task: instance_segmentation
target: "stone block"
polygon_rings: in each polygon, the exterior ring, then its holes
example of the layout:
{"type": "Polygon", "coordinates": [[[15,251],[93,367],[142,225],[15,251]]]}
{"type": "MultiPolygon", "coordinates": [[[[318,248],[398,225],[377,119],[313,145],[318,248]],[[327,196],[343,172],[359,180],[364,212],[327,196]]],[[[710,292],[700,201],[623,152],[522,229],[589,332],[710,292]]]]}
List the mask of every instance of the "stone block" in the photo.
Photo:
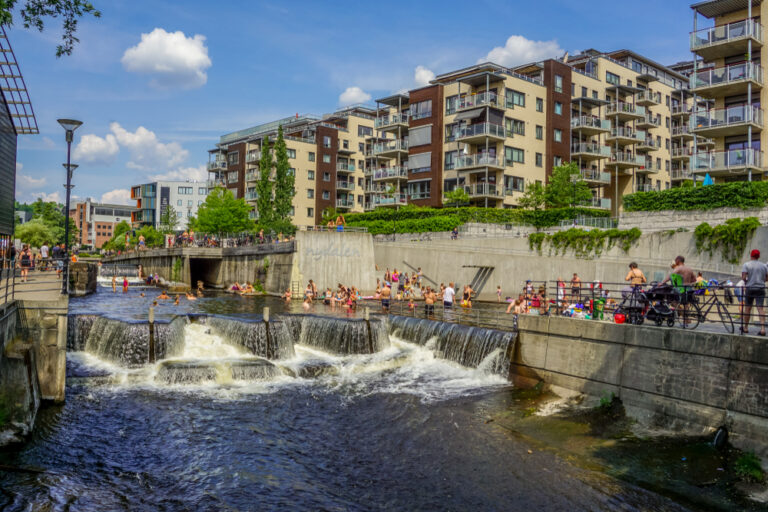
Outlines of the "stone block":
{"type": "Polygon", "coordinates": [[[764,417],[768,422],[768,366],[760,365],[753,363],[737,361],[731,361],[730,381],[727,404],[730,410],[764,417]]]}
{"type": "Polygon", "coordinates": [[[621,366],[622,346],[617,344],[593,342],[589,341],[558,338],[552,337],[549,341],[546,358],[545,368],[561,374],[589,379],[616,385],[619,385],[619,375],[621,366]]]}
{"type": "Polygon", "coordinates": [[[768,342],[763,338],[759,338],[740,336],[732,336],[732,358],[741,361],[758,363],[768,365],[768,342]]]}
{"type": "Polygon", "coordinates": [[[544,368],[545,365],[548,339],[548,335],[531,331],[526,331],[519,334],[516,344],[514,363],[522,364],[536,368],[544,368]]]}

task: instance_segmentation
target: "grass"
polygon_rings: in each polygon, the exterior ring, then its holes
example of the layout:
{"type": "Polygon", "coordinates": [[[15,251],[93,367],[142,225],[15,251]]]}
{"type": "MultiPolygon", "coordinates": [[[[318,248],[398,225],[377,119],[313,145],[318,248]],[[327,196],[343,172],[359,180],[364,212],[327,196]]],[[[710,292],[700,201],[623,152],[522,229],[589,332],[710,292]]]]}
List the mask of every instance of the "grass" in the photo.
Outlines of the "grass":
{"type": "Polygon", "coordinates": [[[765,479],[765,475],[758,457],[753,452],[745,452],[734,462],[734,472],[739,478],[747,482],[762,483],[765,479]]]}

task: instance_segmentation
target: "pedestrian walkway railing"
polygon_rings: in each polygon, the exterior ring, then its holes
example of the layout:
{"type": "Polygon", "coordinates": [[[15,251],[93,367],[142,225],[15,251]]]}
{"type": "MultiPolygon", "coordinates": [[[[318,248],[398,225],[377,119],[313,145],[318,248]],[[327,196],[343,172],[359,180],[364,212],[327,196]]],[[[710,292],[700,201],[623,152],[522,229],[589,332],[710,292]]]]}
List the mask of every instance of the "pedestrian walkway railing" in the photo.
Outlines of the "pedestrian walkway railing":
{"type": "Polygon", "coordinates": [[[607,217],[578,217],[575,219],[571,219],[561,220],[559,226],[564,229],[573,228],[587,228],[610,229],[618,227],[618,219],[607,217]]]}
{"type": "Polygon", "coordinates": [[[398,300],[392,299],[390,306],[385,312],[382,307],[380,300],[370,300],[362,301],[358,307],[369,307],[372,312],[381,312],[390,315],[405,316],[443,322],[508,331],[517,331],[517,319],[515,315],[507,314],[503,308],[491,309],[482,307],[474,308],[465,308],[456,303],[448,309],[440,300],[429,309],[423,300],[414,302],[414,307],[410,307],[408,300],[398,300]]]}
{"type": "Polygon", "coordinates": [[[327,226],[317,225],[315,226],[299,226],[297,230],[302,231],[332,232],[366,233],[368,232],[368,227],[346,226],[347,225],[341,226],[327,226]]]}

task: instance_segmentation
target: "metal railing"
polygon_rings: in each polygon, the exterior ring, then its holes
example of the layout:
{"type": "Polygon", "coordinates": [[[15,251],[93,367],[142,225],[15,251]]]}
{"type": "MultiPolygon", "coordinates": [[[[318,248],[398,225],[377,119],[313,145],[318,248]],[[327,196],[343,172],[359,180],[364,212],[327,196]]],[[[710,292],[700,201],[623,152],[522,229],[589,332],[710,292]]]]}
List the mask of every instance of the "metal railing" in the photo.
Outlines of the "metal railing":
{"type": "Polygon", "coordinates": [[[762,74],[762,67],[758,64],[745,62],[717,68],[711,68],[698,72],[690,77],[690,85],[691,89],[712,87],[731,83],[744,80],[753,80],[759,83],[763,83],[762,74]]]}
{"type": "Polygon", "coordinates": [[[458,139],[481,136],[486,136],[505,137],[505,130],[504,126],[486,122],[472,125],[461,126],[458,131],[457,138],[458,139]]]}
{"type": "Polygon", "coordinates": [[[735,40],[750,37],[762,42],[762,29],[759,21],[748,19],[699,30],[691,33],[691,50],[694,51],[715,45],[735,40]]]}
{"type": "Polygon", "coordinates": [[[603,130],[607,131],[611,129],[611,120],[603,120],[596,117],[586,116],[581,116],[579,117],[575,117],[571,119],[571,127],[576,129],[583,128],[591,128],[603,130]]]}
{"type": "Polygon", "coordinates": [[[716,109],[705,111],[697,111],[693,118],[693,130],[700,130],[731,126],[747,123],[754,123],[759,126],[763,126],[763,114],[761,108],[753,106],[740,105],[720,109],[716,109]]]}
{"type": "Polygon", "coordinates": [[[693,170],[696,172],[703,172],[711,170],[734,170],[741,173],[745,167],[762,167],[762,152],[754,149],[739,149],[725,151],[706,153],[700,153],[693,157],[693,170]]]}
{"type": "Polygon", "coordinates": [[[498,157],[484,154],[473,154],[471,155],[462,155],[457,157],[455,162],[454,169],[468,168],[489,166],[498,167],[503,167],[504,165],[503,161],[498,157]]]}
{"type": "Polygon", "coordinates": [[[406,168],[401,166],[395,166],[379,169],[375,169],[371,176],[373,180],[386,180],[395,178],[400,179],[407,179],[408,175],[408,172],[406,168]]]}

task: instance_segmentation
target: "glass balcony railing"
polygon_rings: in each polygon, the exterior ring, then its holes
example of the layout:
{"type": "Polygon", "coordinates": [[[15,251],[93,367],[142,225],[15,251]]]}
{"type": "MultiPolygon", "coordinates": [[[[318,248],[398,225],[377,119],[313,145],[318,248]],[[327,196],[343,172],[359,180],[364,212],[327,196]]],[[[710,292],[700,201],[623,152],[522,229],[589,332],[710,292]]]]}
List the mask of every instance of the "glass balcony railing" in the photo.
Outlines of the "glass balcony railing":
{"type": "Polygon", "coordinates": [[[396,151],[408,151],[408,140],[394,140],[388,142],[382,143],[378,143],[374,145],[374,154],[378,154],[396,151]]]}
{"type": "Polygon", "coordinates": [[[751,122],[761,126],[763,125],[763,113],[760,108],[754,106],[750,108],[746,105],[740,105],[719,109],[715,109],[707,111],[699,111],[693,116],[694,130],[700,130],[737,125],[751,122]]]}
{"type": "Polygon", "coordinates": [[[409,118],[409,114],[406,112],[399,114],[395,114],[379,118],[375,120],[375,128],[384,128],[390,126],[401,124],[408,124],[409,118]]]}
{"type": "Polygon", "coordinates": [[[743,62],[738,64],[733,64],[723,67],[706,69],[698,72],[690,77],[690,86],[692,89],[713,87],[746,80],[752,80],[762,84],[762,69],[759,64],[743,62]]]}
{"type": "Polygon", "coordinates": [[[727,24],[699,30],[691,34],[691,50],[695,51],[715,45],[750,37],[762,42],[762,29],[759,21],[751,20],[743,20],[727,24]]]}
{"type": "Polygon", "coordinates": [[[603,120],[595,117],[587,116],[582,116],[578,117],[571,118],[571,127],[575,129],[584,128],[589,128],[601,130],[610,130],[611,126],[610,120],[603,120]]]}
{"type": "Polygon", "coordinates": [[[356,184],[352,181],[337,181],[336,184],[336,188],[339,190],[350,191],[354,190],[356,184]]]}
{"type": "Polygon", "coordinates": [[[646,115],[645,118],[638,120],[638,124],[643,125],[648,125],[652,127],[660,127],[661,123],[661,119],[656,117],[653,117],[646,115]]]}
{"type": "Polygon", "coordinates": [[[373,207],[380,206],[401,206],[407,204],[407,198],[406,194],[401,193],[397,193],[392,195],[377,195],[371,197],[371,203],[373,207]]]}
{"type": "Polygon", "coordinates": [[[612,153],[609,163],[615,163],[624,164],[641,167],[645,165],[646,161],[644,156],[627,153],[612,153]]]}
{"type": "Polygon", "coordinates": [[[754,149],[740,149],[736,150],[731,150],[707,153],[700,153],[693,157],[693,169],[697,172],[705,172],[719,170],[740,170],[747,167],[754,167],[758,168],[762,167],[762,152],[754,149]]]}
{"type": "Polygon", "coordinates": [[[611,152],[611,148],[610,147],[597,144],[587,143],[577,143],[571,145],[571,152],[576,154],[580,153],[606,157],[610,156],[611,152]]]}
{"type": "Polygon", "coordinates": [[[596,170],[592,169],[581,169],[581,176],[583,180],[608,184],[611,182],[611,174],[609,173],[596,170]]]}
{"type": "Polygon", "coordinates": [[[248,181],[255,181],[259,180],[259,172],[249,171],[245,173],[245,180],[248,181]]]}
{"type": "Polygon", "coordinates": [[[670,176],[672,180],[692,180],[694,176],[690,169],[677,169],[673,168],[670,172],[670,176]]]}
{"type": "Polygon", "coordinates": [[[626,114],[644,117],[646,113],[646,109],[642,106],[640,106],[623,102],[615,102],[610,104],[606,108],[606,115],[613,115],[626,114]]]}
{"type": "Polygon", "coordinates": [[[647,192],[654,191],[655,189],[653,185],[649,183],[644,183],[646,184],[637,184],[635,188],[636,193],[637,192],[647,192]]]}
{"type": "Polygon", "coordinates": [[[469,109],[478,107],[489,106],[503,108],[504,104],[504,97],[492,92],[481,92],[481,93],[469,95],[460,98],[457,106],[457,110],[469,109]]]}
{"type": "Polygon", "coordinates": [[[336,204],[337,208],[350,208],[354,207],[354,199],[340,198],[336,200],[336,204]]]}
{"type": "Polygon", "coordinates": [[[617,138],[630,139],[634,140],[638,142],[646,140],[646,136],[645,132],[632,130],[632,129],[621,127],[617,128],[612,128],[609,138],[617,138]]]}
{"type": "Polygon", "coordinates": [[[254,163],[259,161],[260,157],[260,153],[255,151],[249,151],[246,156],[246,163],[254,163]]]}
{"type": "Polygon", "coordinates": [[[490,166],[497,167],[503,167],[504,165],[503,161],[498,157],[490,155],[478,154],[472,155],[463,155],[456,158],[454,169],[469,168],[490,166]]]}
{"type": "Polygon", "coordinates": [[[657,104],[661,103],[661,94],[653,91],[644,90],[637,93],[636,97],[636,101],[639,102],[655,103],[657,104]]]}
{"type": "Polygon", "coordinates": [[[686,115],[691,114],[693,110],[692,106],[688,105],[682,105],[678,104],[672,106],[671,111],[672,115],[686,115]]]}
{"type": "Polygon", "coordinates": [[[673,158],[678,157],[689,157],[693,156],[693,149],[689,147],[673,147],[671,151],[671,155],[673,158]]]}
{"type": "Polygon", "coordinates": [[[661,166],[657,163],[650,159],[646,159],[642,164],[641,171],[651,173],[657,173],[661,171],[661,166]]]}
{"type": "Polygon", "coordinates": [[[495,184],[481,183],[477,183],[462,187],[467,194],[471,197],[503,197],[504,188],[495,184]]]}
{"type": "Polygon", "coordinates": [[[209,162],[208,165],[208,170],[212,170],[225,169],[227,168],[227,162],[223,160],[214,160],[216,161],[209,162]]]}
{"type": "Polygon", "coordinates": [[[459,128],[457,136],[458,139],[481,136],[486,136],[505,137],[505,130],[504,126],[490,123],[480,123],[473,125],[464,125],[459,128]]]}
{"type": "Polygon", "coordinates": [[[378,169],[373,170],[371,177],[375,180],[381,180],[397,178],[403,178],[407,179],[408,175],[408,172],[406,168],[401,166],[395,166],[391,167],[378,169]]]}
{"type": "Polygon", "coordinates": [[[356,168],[354,164],[342,163],[337,163],[337,172],[355,172],[356,168]]]}
{"type": "Polygon", "coordinates": [[[588,207],[611,210],[611,199],[601,198],[593,198],[585,204],[588,207]]]}

